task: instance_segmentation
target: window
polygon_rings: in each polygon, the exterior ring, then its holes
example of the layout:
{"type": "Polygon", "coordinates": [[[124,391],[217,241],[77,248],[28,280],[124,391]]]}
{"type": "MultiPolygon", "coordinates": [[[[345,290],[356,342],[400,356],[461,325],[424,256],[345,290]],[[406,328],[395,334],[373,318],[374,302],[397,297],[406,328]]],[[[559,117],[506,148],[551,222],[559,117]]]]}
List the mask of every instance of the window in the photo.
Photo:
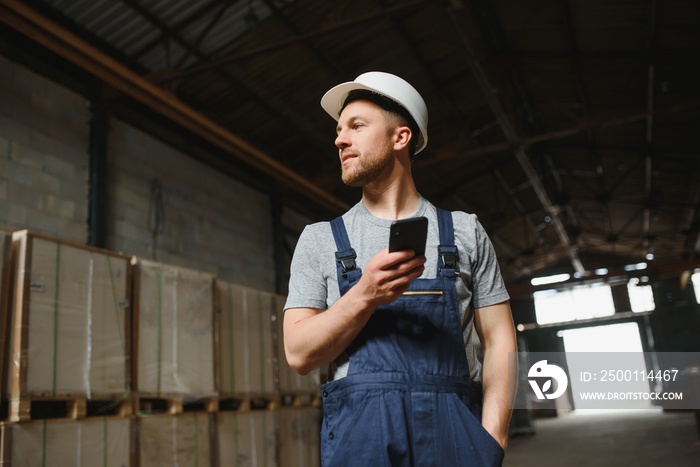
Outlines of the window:
{"type": "Polygon", "coordinates": [[[648,284],[642,284],[639,278],[631,278],[627,285],[628,294],[632,311],[636,313],[649,311],[653,311],[655,308],[652,286],[648,284]]]}
{"type": "Polygon", "coordinates": [[[609,286],[605,284],[594,284],[575,287],[569,290],[548,290],[535,292],[534,296],[536,317],[538,324],[547,324],[595,318],[614,315],[615,310],[611,291],[609,286]]]}

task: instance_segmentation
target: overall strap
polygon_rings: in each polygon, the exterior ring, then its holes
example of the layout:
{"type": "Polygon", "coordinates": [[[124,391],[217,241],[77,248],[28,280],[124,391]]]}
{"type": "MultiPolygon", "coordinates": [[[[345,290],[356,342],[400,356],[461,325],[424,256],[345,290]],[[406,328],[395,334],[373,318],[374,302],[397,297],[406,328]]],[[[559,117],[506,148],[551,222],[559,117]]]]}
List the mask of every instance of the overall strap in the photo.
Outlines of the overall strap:
{"type": "Polygon", "coordinates": [[[436,207],[438,220],[439,234],[438,257],[438,276],[455,277],[456,275],[459,256],[457,248],[454,239],[454,228],[452,214],[451,212],[436,207]]]}
{"type": "Polygon", "coordinates": [[[335,255],[337,264],[338,280],[341,294],[344,294],[359,278],[361,274],[361,270],[357,268],[356,261],[357,256],[355,250],[351,247],[342,216],[339,216],[330,222],[331,227],[337,249],[335,255]],[[345,281],[350,282],[344,286],[345,281]]]}

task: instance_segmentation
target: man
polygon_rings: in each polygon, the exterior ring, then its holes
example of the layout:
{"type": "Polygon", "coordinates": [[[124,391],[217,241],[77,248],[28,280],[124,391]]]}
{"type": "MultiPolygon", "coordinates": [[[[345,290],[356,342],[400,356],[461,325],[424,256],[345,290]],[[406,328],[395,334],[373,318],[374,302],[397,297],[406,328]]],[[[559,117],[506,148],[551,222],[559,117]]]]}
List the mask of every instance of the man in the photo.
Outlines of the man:
{"type": "Polygon", "coordinates": [[[371,72],[328,90],[320,105],[337,121],[337,140],[344,184],[362,188],[362,200],[337,220],[308,225],[300,237],[292,261],[289,290],[284,319],[284,347],[289,365],[302,375],[329,363],[329,381],[322,386],[324,417],[321,438],[321,460],[323,466],[434,466],[501,465],[507,441],[511,399],[515,382],[514,368],[508,366],[508,354],[515,351],[515,335],[506,292],[490,241],[474,215],[437,209],[418,194],[411,173],[411,159],[427,145],[427,108],[420,94],[406,81],[389,73],[371,72]],[[388,252],[389,231],[392,220],[427,216],[429,225],[425,256],[415,256],[413,251],[388,252]],[[483,353],[483,365],[477,358],[476,330],[483,353]]]}

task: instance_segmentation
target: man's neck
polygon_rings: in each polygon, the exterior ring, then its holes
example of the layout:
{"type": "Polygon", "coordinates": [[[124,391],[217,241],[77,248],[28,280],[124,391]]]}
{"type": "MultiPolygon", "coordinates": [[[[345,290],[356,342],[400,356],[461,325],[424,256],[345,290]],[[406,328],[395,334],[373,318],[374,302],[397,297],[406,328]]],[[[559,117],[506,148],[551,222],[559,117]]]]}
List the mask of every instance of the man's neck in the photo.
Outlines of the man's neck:
{"type": "Polygon", "coordinates": [[[363,188],[363,203],[370,213],[376,217],[383,219],[395,220],[409,217],[417,211],[420,201],[420,196],[417,191],[411,177],[395,180],[391,183],[383,186],[367,186],[363,188]]]}

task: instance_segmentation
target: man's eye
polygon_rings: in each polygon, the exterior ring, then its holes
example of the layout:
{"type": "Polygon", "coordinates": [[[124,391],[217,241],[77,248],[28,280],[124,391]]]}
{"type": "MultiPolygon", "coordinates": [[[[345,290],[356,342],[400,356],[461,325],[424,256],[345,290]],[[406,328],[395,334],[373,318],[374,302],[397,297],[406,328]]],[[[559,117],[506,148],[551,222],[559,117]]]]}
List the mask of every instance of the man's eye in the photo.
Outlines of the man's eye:
{"type": "Polygon", "coordinates": [[[353,125],[353,129],[358,129],[364,126],[363,124],[357,123],[353,125]]]}

